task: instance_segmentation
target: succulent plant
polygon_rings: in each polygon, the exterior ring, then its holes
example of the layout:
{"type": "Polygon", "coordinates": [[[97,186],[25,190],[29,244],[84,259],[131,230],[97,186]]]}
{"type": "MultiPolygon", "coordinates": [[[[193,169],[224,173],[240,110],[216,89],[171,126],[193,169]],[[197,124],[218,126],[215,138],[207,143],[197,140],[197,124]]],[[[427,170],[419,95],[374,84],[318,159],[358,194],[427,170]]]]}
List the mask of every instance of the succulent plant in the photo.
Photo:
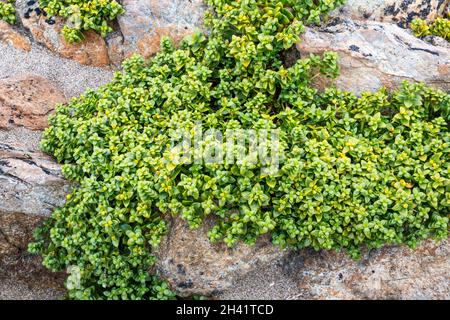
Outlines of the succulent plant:
{"type": "Polygon", "coordinates": [[[61,31],[67,42],[72,43],[80,42],[84,39],[83,32],[89,30],[94,30],[100,33],[102,37],[106,37],[106,35],[114,29],[108,23],[124,12],[124,10],[120,3],[114,0],[40,0],[40,6],[49,16],[60,16],[66,19],[66,24],[61,31]]]}
{"type": "Polygon", "coordinates": [[[15,0],[9,0],[3,1],[4,0],[0,1],[0,20],[6,21],[7,23],[11,24],[15,24],[16,22],[16,11],[14,6],[15,0]]]}
{"type": "MultiPolygon", "coordinates": [[[[275,244],[294,248],[343,249],[356,258],[362,248],[376,248],[386,244],[405,243],[413,247],[427,237],[442,238],[448,236],[450,197],[450,95],[421,84],[405,84],[392,93],[383,90],[358,96],[332,88],[320,91],[312,85],[318,75],[335,78],[338,74],[337,54],[329,52],[300,59],[290,68],[283,66],[282,53],[297,42],[303,29],[303,21],[316,23],[343,1],[232,0],[206,0],[211,9],[204,18],[210,34],[195,33],[185,38],[178,48],[167,38],[162,39],[160,53],[148,61],[137,55],[125,61],[122,72],[116,73],[112,82],[95,91],[91,90],[67,104],[58,106],[43,137],[42,148],[63,163],[63,175],[77,183],[63,207],[56,209],[45,225],[36,231],[36,240],[29,249],[43,256],[44,265],[55,271],[71,268],[76,271],[70,279],[70,297],[80,299],[154,299],[173,298],[174,294],[165,282],[147,272],[156,259],[150,254],[167,230],[166,215],[178,215],[193,228],[198,227],[206,216],[212,216],[217,224],[208,232],[212,241],[223,241],[231,247],[241,240],[252,245],[262,234],[270,234],[275,244]],[[211,138],[207,142],[240,159],[239,163],[176,162],[171,147],[171,136],[181,129],[195,136],[195,124],[200,120],[205,130],[279,130],[279,170],[263,171],[264,163],[251,161],[253,154],[211,138]]],[[[237,135],[236,140],[252,140],[247,137],[237,135]]]]}

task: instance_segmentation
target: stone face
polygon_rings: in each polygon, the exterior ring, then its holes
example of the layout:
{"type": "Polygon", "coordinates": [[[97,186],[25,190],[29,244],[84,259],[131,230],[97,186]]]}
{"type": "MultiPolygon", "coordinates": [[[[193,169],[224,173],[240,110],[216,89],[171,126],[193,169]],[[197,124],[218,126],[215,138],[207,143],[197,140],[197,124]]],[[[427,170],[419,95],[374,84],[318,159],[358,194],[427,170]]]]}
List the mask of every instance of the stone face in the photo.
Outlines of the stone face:
{"type": "Polygon", "coordinates": [[[28,243],[32,240],[33,229],[42,223],[43,217],[32,216],[21,213],[4,213],[0,212],[0,299],[25,299],[24,295],[29,295],[28,299],[38,299],[42,295],[56,299],[64,295],[64,274],[58,273],[53,273],[43,267],[40,257],[34,256],[27,252],[28,243]]]}
{"type": "Polygon", "coordinates": [[[339,55],[339,62],[341,69],[341,74],[335,83],[339,88],[357,93],[364,91],[372,91],[384,86],[390,88],[397,87],[402,80],[421,81],[446,91],[450,91],[450,52],[447,47],[434,46],[415,37],[408,31],[392,24],[373,22],[358,22],[350,20],[335,19],[322,28],[308,29],[297,46],[302,56],[307,56],[311,53],[321,54],[325,51],[336,51],[339,55]]]}
{"type": "Polygon", "coordinates": [[[19,213],[34,216],[49,216],[54,208],[64,204],[65,196],[69,190],[69,183],[61,176],[60,166],[49,157],[40,152],[30,151],[26,149],[2,142],[0,145],[0,214],[5,213],[10,214],[19,213]]]}
{"type": "Polygon", "coordinates": [[[179,295],[184,297],[196,294],[208,296],[215,296],[230,288],[235,280],[245,275],[250,271],[255,270],[266,265],[275,263],[288,252],[271,245],[268,239],[261,239],[253,247],[241,243],[231,249],[222,244],[211,244],[207,236],[207,232],[213,222],[208,219],[199,229],[191,230],[184,221],[179,218],[174,218],[170,224],[169,233],[161,243],[156,255],[158,257],[156,270],[159,275],[168,280],[172,287],[179,295]]]}
{"type": "Polygon", "coordinates": [[[106,39],[108,50],[109,59],[111,64],[119,68],[121,64],[124,59],[124,53],[123,42],[124,44],[123,36],[118,32],[114,32],[116,33],[109,34],[106,39]]]}
{"type": "Polygon", "coordinates": [[[6,131],[0,129],[0,288],[5,291],[0,294],[0,298],[29,299],[37,299],[44,297],[58,298],[64,295],[64,275],[53,273],[43,267],[40,257],[32,255],[27,251],[28,243],[32,240],[33,230],[49,216],[55,207],[63,205],[65,200],[65,196],[69,191],[69,183],[62,178],[59,165],[50,158],[37,150],[37,144],[41,133],[20,127],[6,131]]]}
{"type": "Polygon", "coordinates": [[[0,128],[4,129],[19,126],[23,126],[33,130],[41,130],[47,126],[47,117],[53,111],[56,104],[66,102],[63,93],[56,88],[47,80],[41,77],[29,75],[22,76],[0,80],[0,128]]]}
{"type": "Polygon", "coordinates": [[[41,16],[37,16],[35,12],[31,13],[30,18],[26,19],[24,15],[29,7],[26,0],[17,0],[16,5],[20,18],[25,29],[29,30],[35,42],[40,43],[52,51],[59,54],[65,58],[72,59],[82,64],[100,67],[109,66],[108,50],[104,39],[98,34],[92,30],[85,32],[85,38],[82,42],[74,44],[67,43],[60,32],[64,24],[62,18],[55,18],[55,24],[51,25],[44,21],[48,18],[41,16]]]}
{"type": "Polygon", "coordinates": [[[231,249],[222,244],[210,244],[206,233],[214,222],[208,219],[203,226],[195,230],[190,230],[185,222],[178,218],[172,218],[169,233],[162,242],[156,253],[157,260],[156,270],[158,275],[168,280],[174,290],[183,297],[199,294],[212,298],[225,299],[450,299],[450,283],[448,279],[450,267],[450,243],[446,240],[438,244],[428,239],[415,250],[402,246],[387,246],[376,250],[364,251],[360,260],[353,260],[346,253],[326,250],[317,252],[311,249],[297,250],[282,250],[272,245],[268,239],[261,239],[254,247],[239,243],[236,247],[231,249]]]}
{"type": "Polygon", "coordinates": [[[418,18],[429,20],[433,20],[442,14],[448,4],[448,0],[347,0],[345,5],[332,13],[332,16],[350,18],[358,20],[372,20],[384,22],[390,22],[397,23],[402,26],[408,25],[413,19],[418,18]]]}
{"type": "Polygon", "coordinates": [[[141,54],[145,57],[149,57],[158,52],[160,45],[160,40],[162,36],[169,36],[176,42],[202,26],[202,20],[204,12],[206,8],[203,4],[201,0],[193,0],[189,1],[183,0],[123,0],[122,3],[126,12],[118,17],[120,28],[124,38],[124,53],[125,57],[129,57],[132,53],[137,52],[141,54]]]}
{"type": "Polygon", "coordinates": [[[14,27],[3,21],[0,21],[0,42],[2,42],[11,45],[16,48],[26,51],[31,51],[31,43],[27,36],[24,35],[17,31],[14,27]]]}
{"type": "Polygon", "coordinates": [[[248,299],[257,297],[264,298],[276,297],[280,299],[418,299],[441,299],[446,300],[450,298],[450,283],[449,279],[450,261],[450,245],[448,240],[438,243],[429,240],[413,250],[403,246],[387,246],[376,250],[366,251],[358,261],[352,260],[344,253],[323,250],[317,253],[311,250],[301,250],[285,256],[281,262],[266,269],[256,270],[248,274],[227,291],[217,297],[223,299],[248,299]],[[282,292],[278,290],[278,285],[283,288],[282,292]]]}

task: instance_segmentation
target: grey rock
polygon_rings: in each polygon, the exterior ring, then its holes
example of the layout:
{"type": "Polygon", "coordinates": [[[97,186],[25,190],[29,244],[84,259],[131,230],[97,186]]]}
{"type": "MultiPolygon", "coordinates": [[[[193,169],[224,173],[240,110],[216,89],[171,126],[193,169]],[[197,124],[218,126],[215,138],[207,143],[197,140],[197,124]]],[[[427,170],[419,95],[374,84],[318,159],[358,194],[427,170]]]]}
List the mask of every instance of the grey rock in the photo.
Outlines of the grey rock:
{"type": "Polygon", "coordinates": [[[450,42],[441,37],[432,35],[429,35],[424,37],[423,36],[422,40],[431,44],[432,45],[441,47],[445,48],[450,49],[450,42]]]}
{"type": "Polygon", "coordinates": [[[33,231],[38,226],[50,215],[54,208],[63,204],[70,187],[68,182],[62,178],[59,165],[54,162],[51,158],[36,150],[40,133],[22,127],[6,131],[0,130],[0,288],[6,290],[0,294],[0,298],[17,299],[36,299],[47,297],[55,298],[63,295],[64,275],[51,273],[42,266],[40,257],[34,256],[27,252],[28,243],[32,240],[33,231]]]}
{"type": "MultiPolygon", "coordinates": [[[[446,47],[434,46],[412,35],[411,32],[392,24],[369,21],[365,22],[358,22],[348,19],[335,19],[325,26],[320,28],[308,28],[301,41],[296,45],[302,56],[307,56],[312,53],[319,54],[325,51],[334,51],[338,53],[341,70],[341,74],[335,83],[339,88],[357,93],[364,91],[374,91],[381,87],[394,88],[403,80],[414,81],[421,81],[446,91],[450,91],[450,50],[446,47]]],[[[322,82],[319,86],[324,86],[322,82]]]]}
{"type": "Polygon", "coordinates": [[[49,157],[40,152],[29,151],[23,148],[4,143],[0,143],[0,213],[21,213],[32,216],[49,216],[54,208],[64,204],[65,196],[69,190],[69,184],[61,175],[60,166],[49,157]]]}

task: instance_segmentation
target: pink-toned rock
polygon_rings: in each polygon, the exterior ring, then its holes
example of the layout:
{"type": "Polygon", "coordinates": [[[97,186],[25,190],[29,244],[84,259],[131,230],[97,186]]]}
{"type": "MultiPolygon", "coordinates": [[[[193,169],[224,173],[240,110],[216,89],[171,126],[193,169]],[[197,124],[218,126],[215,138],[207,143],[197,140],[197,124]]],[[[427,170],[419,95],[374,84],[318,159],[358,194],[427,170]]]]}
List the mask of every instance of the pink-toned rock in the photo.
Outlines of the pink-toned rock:
{"type": "Polygon", "coordinates": [[[6,129],[21,126],[34,130],[40,130],[47,127],[47,119],[49,114],[53,111],[56,104],[65,102],[65,98],[62,92],[46,79],[32,75],[19,76],[21,77],[7,78],[0,81],[0,128],[6,129]]]}
{"type": "Polygon", "coordinates": [[[189,1],[183,0],[123,0],[122,3],[126,11],[124,14],[118,17],[119,24],[124,38],[124,54],[127,58],[135,52],[139,53],[146,57],[149,57],[157,53],[160,47],[160,40],[162,36],[169,36],[177,42],[187,35],[191,33],[202,26],[202,20],[204,12],[206,8],[201,0],[193,0],[189,1]]]}
{"type": "Polygon", "coordinates": [[[28,7],[25,0],[18,0],[16,3],[21,21],[25,29],[29,30],[35,42],[40,43],[52,51],[66,58],[74,60],[81,64],[99,67],[109,66],[109,62],[108,50],[105,41],[99,34],[91,30],[84,33],[85,39],[79,43],[70,44],[66,42],[61,32],[64,22],[62,18],[55,18],[55,24],[51,25],[44,21],[48,18],[43,16],[39,16],[33,11],[28,19],[23,16],[28,7]]]}
{"type": "Polygon", "coordinates": [[[24,35],[17,31],[14,27],[3,21],[0,21],[0,42],[2,42],[11,45],[16,48],[22,50],[27,51],[31,51],[31,43],[28,37],[24,35]]]}

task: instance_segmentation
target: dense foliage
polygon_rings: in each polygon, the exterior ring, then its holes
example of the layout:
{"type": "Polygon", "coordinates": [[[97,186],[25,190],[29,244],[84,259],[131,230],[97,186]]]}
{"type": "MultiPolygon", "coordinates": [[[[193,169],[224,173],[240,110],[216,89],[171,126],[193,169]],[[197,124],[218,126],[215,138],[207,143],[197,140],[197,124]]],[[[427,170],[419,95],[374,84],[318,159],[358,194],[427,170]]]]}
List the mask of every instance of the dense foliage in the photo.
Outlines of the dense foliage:
{"type": "Polygon", "coordinates": [[[98,32],[104,37],[113,29],[108,23],[124,12],[123,8],[116,0],[40,0],[40,6],[45,12],[51,16],[60,16],[66,19],[66,24],[61,31],[65,38],[70,43],[80,42],[84,37],[83,32],[87,30],[94,30],[98,32]]]}
{"type": "MultiPolygon", "coordinates": [[[[371,248],[391,243],[406,243],[413,246],[426,237],[444,238],[448,235],[450,198],[450,142],[449,123],[450,95],[418,84],[405,84],[395,92],[364,93],[361,97],[332,88],[320,92],[312,87],[312,82],[320,76],[335,77],[338,73],[336,55],[332,53],[300,59],[291,67],[284,66],[280,54],[296,43],[303,28],[301,20],[317,23],[322,15],[338,6],[341,1],[247,0],[206,0],[213,9],[206,16],[205,22],[212,32],[207,36],[197,33],[184,39],[178,49],[167,39],[162,40],[162,51],[147,62],[137,55],[124,62],[124,71],[116,74],[112,82],[96,91],[92,90],[64,105],[60,105],[50,120],[51,127],[45,131],[41,147],[64,164],[63,174],[78,183],[66,202],[36,234],[36,242],[30,245],[30,249],[43,255],[45,265],[53,270],[71,269],[68,285],[72,298],[105,299],[172,298],[173,294],[164,283],[147,273],[154,260],[150,253],[167,229],[165,214],[179,215],[195,228],[207,215],[215,217],[216,224],[209,234],[212,241],[222,240],[232,247],[239,239],[252,244],[260,235],[270,233],[274,243],[284,246],[343,249],[356,257],[362,245],[371,248]],[[203,129],[280,129],[279,171],[262,172],[263,163],[250,161],[253,154],[244,157],[240,163],[176,163],[170,145],[172,135],[182,129],[193,132],[197,120],[202,120],[203,129]]],[[[231,151],[237,156],[243,152],[237,148],[231,151]]],[[[222,144],[211,138],[207,143],[222,144]]]]}
{"type": "Polygon", "coordinates": [[[6,22],[10,24],[14,24],[16,21],[16,11],[14,5],[15,0],[7,0],[5,1],[1,0],[0,3],[0,20],[6,21],[6,22]]]}
{"type": "MultiPolygon", "coordinates": [[[[437,18],[433,21],[431,23],[421,19],[417,19],[413,20],[410,27],[414,32],[415,35],[420,37],[422,36],[433,35],[438,36],[450,41],[450,20],[447,18],[437,18]]],[[[450,13],[448,15],[450,18],[450,13]]]]}

